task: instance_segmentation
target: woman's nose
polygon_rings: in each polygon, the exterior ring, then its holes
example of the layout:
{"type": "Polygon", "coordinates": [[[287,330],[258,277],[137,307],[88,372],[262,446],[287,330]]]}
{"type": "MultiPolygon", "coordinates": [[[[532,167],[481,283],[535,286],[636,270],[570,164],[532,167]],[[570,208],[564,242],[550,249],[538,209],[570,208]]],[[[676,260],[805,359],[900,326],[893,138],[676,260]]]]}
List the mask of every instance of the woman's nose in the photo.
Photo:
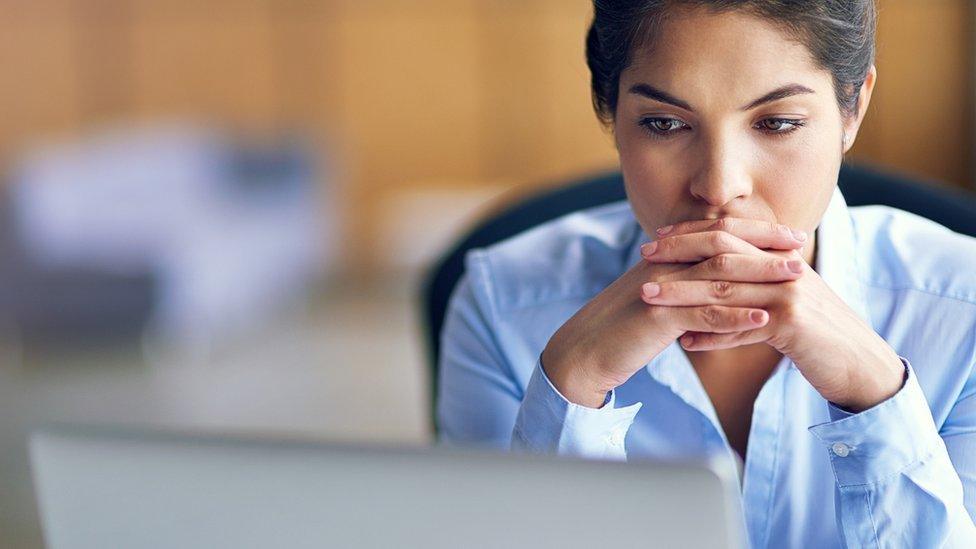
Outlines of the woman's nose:
{"type": "Polygon", "coordinates": [[[713,207],[723,206],[736,199],[747,197],[752,191],[752,182],[744,159],[748,157],[746,151],[737,151],[734,147],[723,146],[715,147],[701,155],[703,162],[700,169],[691,181],[689,190],[693,197],[713,207]]]}

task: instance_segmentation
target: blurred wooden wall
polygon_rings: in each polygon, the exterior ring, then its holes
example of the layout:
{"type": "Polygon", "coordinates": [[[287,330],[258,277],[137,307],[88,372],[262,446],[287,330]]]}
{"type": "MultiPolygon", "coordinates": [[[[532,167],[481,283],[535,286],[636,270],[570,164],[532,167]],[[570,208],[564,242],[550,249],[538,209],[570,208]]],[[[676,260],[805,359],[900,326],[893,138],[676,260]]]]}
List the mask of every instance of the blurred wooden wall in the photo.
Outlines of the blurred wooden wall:
{"type": "MultiPolygon", "coordinates": [[[[127,0],[6,0],[0,8],[0,162],[8,163],[33,142],[75,135],[107,123],[192,118],[253,131],[298,127],[314,132],[340,162],[340,181],[352,260],[369,261],[366,251],[381,235],[375,221],[385,215],[390,192],[413,188],[475,188],[482,185],[538,185],[615,165],[610,139],[595,121],[590,106],[582,44],[591,8],[589,0],[127,0]]],[[[881,0],[878,62],[880,78],[872,109],[852,155],[916,174],[972,188],[974,139],[973,70],[973,11],[966,0],[881,0]]]]}
{"type": "Polygon", "coordinates": [[[975,190],[973,154],[976,150],[976,103],[974,99],[974,57],[976,13],[970,0],[879,0],[878,49],[877,62],[879,80],[868,115],[851,156],[888,166],[916,175],[975,190]]]}

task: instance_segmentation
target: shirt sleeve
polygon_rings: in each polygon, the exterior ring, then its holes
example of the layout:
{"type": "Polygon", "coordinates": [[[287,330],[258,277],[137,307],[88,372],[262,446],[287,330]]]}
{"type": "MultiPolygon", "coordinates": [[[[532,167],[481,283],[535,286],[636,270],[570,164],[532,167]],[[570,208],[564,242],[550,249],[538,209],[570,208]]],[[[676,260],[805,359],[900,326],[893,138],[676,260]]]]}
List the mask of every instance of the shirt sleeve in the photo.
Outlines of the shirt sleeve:
{"type": "Polygon", "coordinates": [[[612,460],[626,460],[625,444],[626,434],[642,404],[637,403],[621,408],[615,408],[615,391],[610,391],[602,407],[590,408],[570,402],[556,389],[544,372],[540,359],[535,366],[518,413],[512,436],[512,449],[540,453],[549,453],[612,460]]]}
{"type": "Polygon", "coordinates": [[[493,332],[494,315],[489,301],[474,288],[478,282],[468,271],[461,277],[449,302],[441,337],[437,407],[438,434],[441,443],[454,445],[475,446],[503,450],[510,448],[512,430],[522,397],[522,391],[493,332]]]}
{"type": "Polygon", "coordinates": [[[919,547],[972,547],[976,536],[972,508],[965,505],[963,482],[971,483],[965,490],[971,492],[976,463],[973,455],[952,457],[934,422],[930,409],[910,363],[902,357],[906,370],[905,384],[893,397],[867,410],[853,414],[830,404],[829,410],[831,421],[810,427],[810,431],[822,442],[829,456],[836,483],[835,495],[838,525],[849,547],[877,547],[907,544],[919,547]]]}
{"type": "Polygon", "coordinates": [[[636,404],[620,409],[615,408],[615,392],[611,391],[603,407],[594,409],[570,403],[553,386],[537,361],[524,391],[513,372],[494,330],[495,315],[488,291],[478,291],[482,280],[469,269],[459,281],[449,303],[441,338],[437,403],[438,434],[441,443],[499,449],[611,459],[625,459],[624,444],[626,433],[641,405],[636,404]]]}

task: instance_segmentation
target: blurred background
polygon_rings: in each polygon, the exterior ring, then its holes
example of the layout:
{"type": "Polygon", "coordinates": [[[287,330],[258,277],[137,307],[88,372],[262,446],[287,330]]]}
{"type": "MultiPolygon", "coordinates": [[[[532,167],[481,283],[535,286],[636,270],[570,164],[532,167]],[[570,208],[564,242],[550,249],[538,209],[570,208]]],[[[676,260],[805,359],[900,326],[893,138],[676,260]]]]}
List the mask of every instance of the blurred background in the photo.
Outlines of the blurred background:
{"type": "MultiPolygon", "coordinates": [[[[29,547],[41,545],[25,447],[26,433],[36,423],[65,420],[422,443],[430,442],[427,371],[419,321],[419,283],[427,267],[478,217],[529,192],[616,166],[611,141],[592,114],[582,45],[591,9],[588,0],[5,0],[0,9],[0,546],[29,547]]],[[[879,0],[878,87],[852,158],[944,185],[974,189],[974,6],[970,0],[879,0]]]]}

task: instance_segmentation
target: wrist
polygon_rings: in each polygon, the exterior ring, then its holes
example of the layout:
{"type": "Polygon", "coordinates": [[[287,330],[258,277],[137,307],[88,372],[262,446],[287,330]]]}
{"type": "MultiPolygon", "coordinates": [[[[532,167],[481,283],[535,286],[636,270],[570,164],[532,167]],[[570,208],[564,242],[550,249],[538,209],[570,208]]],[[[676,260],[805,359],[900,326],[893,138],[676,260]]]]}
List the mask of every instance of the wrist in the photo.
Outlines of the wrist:
{"type": "Polygon", "coordinates": [[[550,382],[563,398],[575,404],[592,408],[601,408],[606,401],[608,392],[615,388],[604,384],[598,383],[588,369],[582,364],[559,360],[553,357],[547,347],[540,357],[540,366],[550,382]]]}
{"type": "Polygon", "coordinates": [[[853,371],[849,385],[850,389],[845,397],[838,399],[831,400],[834,404],[852,413],[858,413],[874,407],[897,394],[904,384],[905,378],[905,366],[901,359],[895,353],[889,349],[886,359],[869,366],[862,363],[853,371]]]}

